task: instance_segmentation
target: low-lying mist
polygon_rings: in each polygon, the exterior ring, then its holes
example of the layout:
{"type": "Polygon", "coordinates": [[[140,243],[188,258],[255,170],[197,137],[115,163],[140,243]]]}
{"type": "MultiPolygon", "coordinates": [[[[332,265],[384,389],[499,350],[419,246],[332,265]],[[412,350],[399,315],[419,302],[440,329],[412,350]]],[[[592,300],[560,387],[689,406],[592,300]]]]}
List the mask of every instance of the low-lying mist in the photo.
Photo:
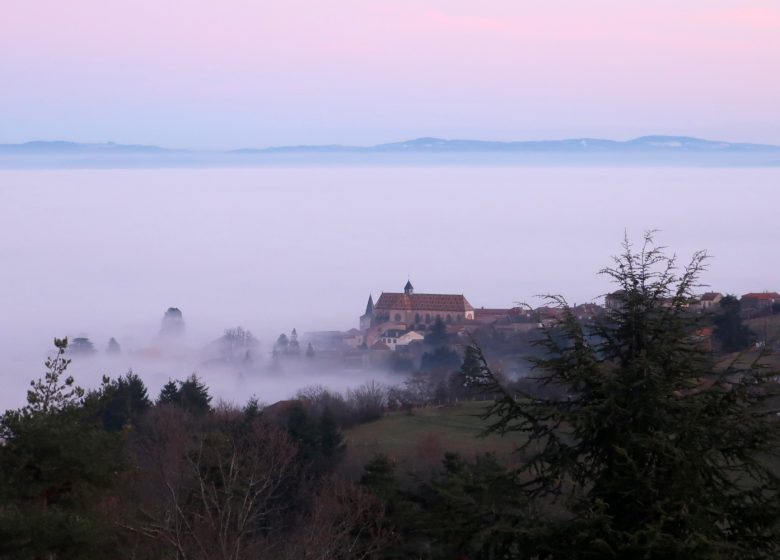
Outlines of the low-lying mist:
{"type": "MultiPolygon", "coordinates": [[[[319,385],[340,393],[371,381],[389,385],[403,383],[404,375],[380,367],[343,365],[319,356],[280,357],[275,359],[272,355],[272,344],[261,343],[235,361],[229,361],[215,352],[216,340],[199,343],[188,335],[174,341],[156,337],[143,344],[120,343],[120,353],[110,354],[102,343],[107,337],[97,336],[94,340],[95,348],[93,353],[83,353],[74,349],[72,337],[69,341],[70,349],[65,356],[72,360],[66,372],[75,378],[75,384],[87,389],[98,388],[103,376],[115,378],[130,371],[142,377],[152,399],[156,398],[164,384],[171,380],[183,380],[194,373],[207,385],[215,403],[222,402],[243,406],[253,396],[263,405],[294,397],[297,391],[308,386],[319,385]]],[[[31,380],[43,377],[45,358],[57,354],[51,339],[48,346],[17,353],[12,360],[3,363],[17,374],[5,378],[0,396],[0,410],[19,407],[25,404],[26,391],[31,380]]]]}
{"type": "Polygon", "coordinates": [[[102,374],[116,377],[131,369],[145,380],[153,398],[168,379],[182,379],[194,373],[203,378],[214,398],[242,404],[253,395],[266,404],[289,397],[306,385],[319,384],[340,390],[372,380],[403,382],[403,376],[319,360],[271,368],[273,345],[280,333],[346,330],[357,326],[369,294],[400,291],[409,277],[418,293],[463,294],[474,307],[506,308],[522,302],[540,305],[536,294],[563,293],[572,304],[596,301],[613,287],[597,271],[609,265],[626,231],[634,239],[650,228],[662,230],[657,240],[683,256],[704,248],[714,256],[703,280],[719,293],[740,293],[780,289],[777,249],[780,169],[424,167],[354,167],[335,168],[66,170],[0,172],[0,408],[21,406],[30,380],[40,378],[54,337],[88,337],[97,349],[92,357],[75,355],[69,371],[85,389],[98,386],[102,374]],[[203,353],[225,330],[239,326],[252,331],[261,344],[252,354],[252,366],[214,361],[203,353]],[[159,344],[162,314],[172,305],[182,310],[187,329],[175,345],[159,344]],[[105,354],[112,336],[122,345],[120,355],[105,354]]]}

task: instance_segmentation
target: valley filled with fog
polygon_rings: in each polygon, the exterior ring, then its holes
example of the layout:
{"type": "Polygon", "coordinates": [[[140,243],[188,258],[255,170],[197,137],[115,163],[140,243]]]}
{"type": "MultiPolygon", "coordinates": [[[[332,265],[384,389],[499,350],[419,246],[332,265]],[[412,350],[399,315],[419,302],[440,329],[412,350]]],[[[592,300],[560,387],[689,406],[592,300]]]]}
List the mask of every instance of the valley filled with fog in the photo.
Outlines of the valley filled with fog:
{"type": "Polygon", "coordinates": [[[182,379],[194,372],[203,378],[215,398],[242,404],[253,395],[266,404],[292,396],[301,387],[318,384],[341,390],[372,380],[398,384],[404,378],[383,370],[312,361],[273,366],[272,350],[279,333],[343,330],[355,327],[370,293],[398,292],[409,278],[419,292],[464,294],[474,307],[510,307],[519,302],[538,304],[537,294],[563,293],[572,304],[599,300],[612,286],[597,273],[619,249],[624,232],[638,240],[646,229],[660,229],[657,240],[685,259],[695,250],[706,249],[714,256],[703,280],[721,293],[738,293],[778,289],[780,274],[776,251],[780,169],[433,167],[307,168],[0,171],[0,410],[23,405],[28,381],[41,376],[54,337],[88,337],[96,347],[94,355],[74,356],[70,371],[82,387],[96,387],[102,375],[118,376],[131,369],[145,380],[153,397],[168,379],[182,379]],[[208,351],[225,330],[240,326],[251,331],[258,340],[250,364],[215,361],[208,351]],[[173,341],[160,337],[162,316],[169,307],[181,309],[186,329],[173,341]],[[112,336],[121,344],[121,353],[105,352],[112,336]]]}

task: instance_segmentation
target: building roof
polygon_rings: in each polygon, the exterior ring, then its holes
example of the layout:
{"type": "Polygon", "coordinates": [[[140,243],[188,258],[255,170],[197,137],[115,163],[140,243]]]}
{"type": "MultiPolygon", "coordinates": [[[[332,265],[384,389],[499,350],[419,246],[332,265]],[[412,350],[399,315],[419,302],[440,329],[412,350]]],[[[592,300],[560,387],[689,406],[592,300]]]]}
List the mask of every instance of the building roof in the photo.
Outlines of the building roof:
{"type": "Polygon", "coordinates": [[[411,280],[407,280],[407,282],[404,287],[404,290],[413,290],[413,286],[410,281],[411,280]]]}
{"type": "Polygon", "coordinates": [[[374,305],[373,299],[371,294],[370,293],[367,303],[366,308],[365,315],[369,315],[373,313],[374,305]]]}
{"type": "Polygon", "coordinates": [[[486,315],[508,315],[512,309],[500,308],[485,308],[484,307],[475,309],[475,316],[486,315]]]}
{"type": "Polygon", "coordinates": [[[405,332],[399,337],[402,338],[415,338],[424,339],[424,335],[423,334],[419,332],[414,330],[410,330],[410,331],[405,332]]]}
{"type": "Polygon", "coordinates": [[[722,297],[722,294],[715,292],[707,292],[703,294],[702,293],[701,300],[704,301],[713,301],[719,297],[722,297]]]}
{"type": "Polygon", "coordinates": [[[742,296],[743,299],[768,300],[780,299],[780,295],[776,292],[763,292],[759,293],[749,293],[742,296]]]}
{"type": "Polygon", "coordinates": [[[402,310],[420,312],[430,311],[462,313],[468,311],[473,311],[473,308],[463,295],[449,294],[418,294],[390,293],[382,292],[374,307],[378,311],[402,310]]]}
{"type": "Polygon", "coordinates": [[[487,324],[496,322],[509,317],[510,309],[497,309],[493,308],[489,309],[483,308],[478,308],[474,310],[474,320],[481,323],[487,324]]]}
{"type": "Polygon", "coordinates": [[[572,307],[573,310],[590,311],[596,312],[605,310],[601,305],[594,303],[585,303],[583,304],[577,304],[572,307]]]}
{"type": "Polygon", "coordinates": [[[622,289],[619,289],[607,294],[606,297],[609,298],[621,298],[626,296],[626,290],[622,289]]]}
{"type": "Polygon", "coordinates": [[[543,307],[536,308],[535,311],[540,318],[561,318],[564,314],[564,309],[559,307],[541,306],[543,307]]]}

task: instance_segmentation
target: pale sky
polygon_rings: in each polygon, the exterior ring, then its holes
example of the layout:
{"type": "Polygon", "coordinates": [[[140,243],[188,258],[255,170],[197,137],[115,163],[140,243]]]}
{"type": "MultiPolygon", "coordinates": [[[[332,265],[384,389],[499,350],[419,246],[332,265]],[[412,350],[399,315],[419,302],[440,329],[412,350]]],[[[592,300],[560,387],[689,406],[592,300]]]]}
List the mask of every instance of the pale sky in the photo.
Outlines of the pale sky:
{"type": "Polygon", "coordinates": [[[683,134],[723,140],[780,143],[780,2],[717,0],[553,0],[545,2],[513,0],[220,0],[3,0],[0,18],[0,144],[52,138],[88,142],[112,141],[192,148],[230,148],[307,143],[370,144],[425,136],[517,140],[589,136],[624,139],[647,134],[683,134]]]}

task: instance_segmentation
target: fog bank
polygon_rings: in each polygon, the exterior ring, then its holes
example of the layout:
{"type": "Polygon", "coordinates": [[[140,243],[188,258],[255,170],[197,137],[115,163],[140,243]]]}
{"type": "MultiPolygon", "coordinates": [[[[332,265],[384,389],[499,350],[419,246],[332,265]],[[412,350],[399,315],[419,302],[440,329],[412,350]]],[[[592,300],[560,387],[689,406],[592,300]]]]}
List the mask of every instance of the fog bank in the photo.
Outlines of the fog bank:
{"type": "Polygon", "coordinates": [[[702,247],[715,256],[703,279],[717,291],[738,293],[780,289],[780,267],[776,258],[780,169],[438,168],[360,168],[284,169],[0,171],[0,408],[22,404],[27,381],[43,374],[43,362],[54,336],[89,336],[101,352],[114,336],[127,352],[109,361],[75,361],[72,369],[79,383],[92,387],[103,373],[119,375],[131,367],[155,390],[170,377],[182,378],[195,371],[204,376],[217,398],[243,402],[252,394],[268,402],[291,395],[297,387],[314,382],[337,386],[345,379],[343,372],[297,377],[248,378],[206,369],[195,354],[150,364],[131,353],[148,347],[158,334],[163,312],[172,305],[183,310],[189,347],[195,350],[220,336],[224,329],[240,325],[253,331],[267,353],[280,332],[355,328],[369,292],[399,291],[409,276],[419,292],[464,293],[473,306],[506,307],[520,301],[536,303],[535,294],[562,293],[577,304],[597,298],[611,287],[597,272],[617,252],[624,230],[637,239],[645,229],[660,228],[659,240],[683,257],[702,247]]]}

